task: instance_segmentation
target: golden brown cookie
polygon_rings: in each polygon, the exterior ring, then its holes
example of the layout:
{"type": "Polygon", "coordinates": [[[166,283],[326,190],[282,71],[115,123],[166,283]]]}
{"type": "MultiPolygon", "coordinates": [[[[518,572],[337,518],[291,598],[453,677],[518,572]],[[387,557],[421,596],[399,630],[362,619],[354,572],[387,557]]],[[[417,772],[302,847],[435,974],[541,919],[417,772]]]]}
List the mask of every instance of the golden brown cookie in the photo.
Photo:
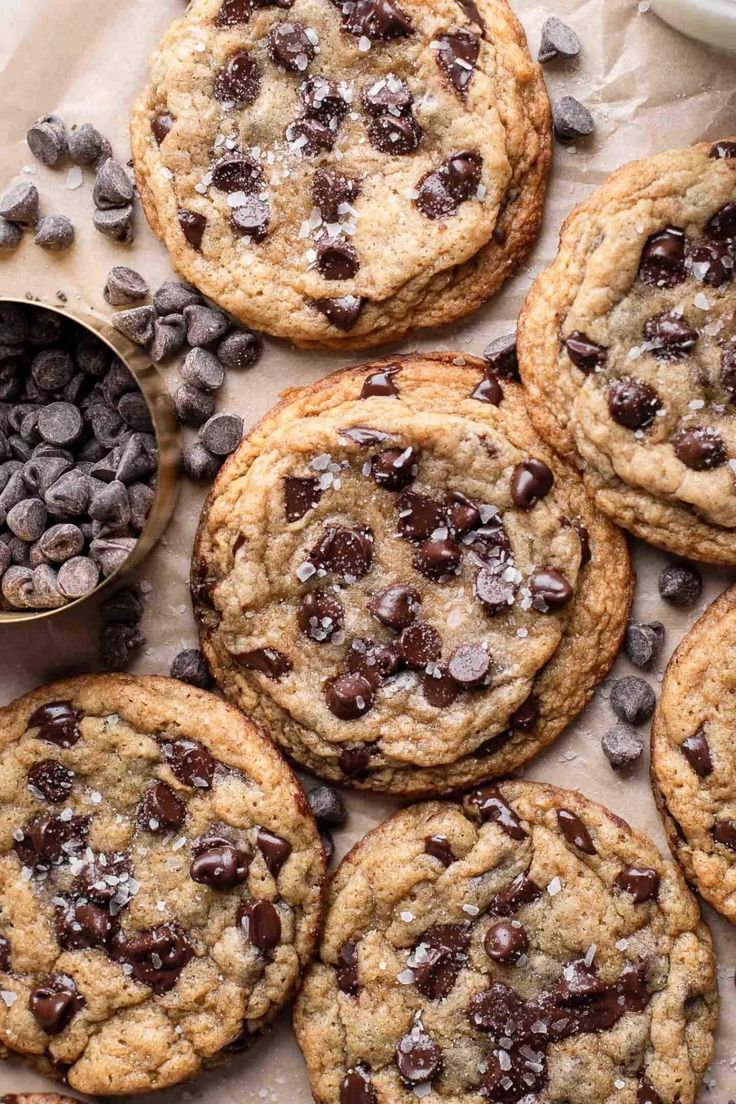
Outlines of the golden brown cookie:
{"type": "Polygon", "coordinates": [[[597,506],[616,522],[647,541],[676,554],[711,562],[736,564],[736,284],[736,141],[725,140],[661,154],[626,166],[614,174],[569,217],[562,230],[557,260],[534,283],[521,315],[518,338],[519,358],[530,415],[539,433],[562,455],[577,465],[597,506]]]}
{"type": "Polygon", "coordinates": [[[166,678],[89,675],[40,688],[0,710],[0,1042],[51,1073],[62,1069],[71,1088],[91,1094],[137,1093],[172,1086],[247,1046],[291,997],[316,944],[321,918],[324,854],[304,793],[278,752],[248,719],[210,694],[166,678]]]}
{"type": "Polygon", "coordinates": [[[513,769],[548,744],[583,707],[615,658],[629,609],[633,583],[625,540],[590,504],[578,477],[543,445],[530,426],[519,384],[485,374],[482,362],[450,354],[410,355],[342,371],[302,390],[292,392],[255,428],[220,474],[203,512],[193,558],[193,593],[203,649],[217,682],[229,698],[260,721],[291,757],[320,776],[364,788],[410,794],[445,792],[513,769]]]}
{"type": "Polygon", "coordinates": [[[550,109],[540,68],[529,57],[523,30],[505,0],[274,0],[194,0],[184,17],[173,25],[152,59],[150,82],[134,109],[131,132],[138,185],[150,224],[167,246],[178,271],[245,324],[308,346],[365,348],[397,340],[414,327],[437,325],[463,317],[496,292],[517,266],[538,232],[551,154],[550,109]]]}
{"type": "Polygon", "coordinates": [[[676,865],[663,859],[650,840],[583,795],[536,783],[507,782],[471,792],[461,804],[436,802],[408,807],[382,824],[353,849],[338,870],[331,887],[320,958],[308,974],[295,1009],[295,1025],[317,1104],[409,1104],[415,1097],[458,1104],[563,1104],[692,1104],[711,1055],[718,1008],[716,966],[710,934],[676,865]]]}
{"type": "Polygon", "coordinates": [[[717,599],[684,638],[668,666],[652,728],[652,784],[672,849],[690,882],[705,899],[731,921],[736,921],[736,774],[733,749],[736,720],[736,690],[733,673],[736,656],[736,588],[731,588],[717,599]]]}

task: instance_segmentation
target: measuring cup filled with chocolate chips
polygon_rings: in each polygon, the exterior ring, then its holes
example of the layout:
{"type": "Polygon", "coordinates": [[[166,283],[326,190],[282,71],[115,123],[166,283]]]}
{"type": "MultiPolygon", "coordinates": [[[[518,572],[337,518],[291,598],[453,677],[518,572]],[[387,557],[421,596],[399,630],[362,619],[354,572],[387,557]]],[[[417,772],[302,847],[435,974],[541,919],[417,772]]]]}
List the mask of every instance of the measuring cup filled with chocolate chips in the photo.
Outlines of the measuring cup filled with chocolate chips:
{"type": "Polygon", "coordinates": [[[0,623],[48,616],[80,601],[141,562],[163,532],[172,512],[177,488],[178,439],[166,389],[152,364],[100,318],[25,300],[2,298],[0,302],[0,623]]]}

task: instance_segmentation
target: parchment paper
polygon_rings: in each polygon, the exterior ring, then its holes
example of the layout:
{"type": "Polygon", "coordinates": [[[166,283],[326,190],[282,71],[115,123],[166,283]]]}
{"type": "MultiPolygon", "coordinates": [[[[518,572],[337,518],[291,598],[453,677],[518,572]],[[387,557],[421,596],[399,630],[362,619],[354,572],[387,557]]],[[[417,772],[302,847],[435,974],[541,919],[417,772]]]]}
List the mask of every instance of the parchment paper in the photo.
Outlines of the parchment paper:
{"type": "MultiPolygon", "coordinates": [[[[143,272],[152,287],[171,274],[168,259],[139,214],[137,243],[130,249],[109,243],[92,228],[91,174],[80,188],[69,189],[66,173],[34,166],[23,139],[28,125],[41,114],[57,110],[70,125],[91,121],[110,137],[120,161],[128,158],[127,115],[134,96],[146,78],[148,55],[172,19],[182,14],[183,0],[0,0],[0,189],[30,166],[41,193],[43,210],[68,212],[77,225],[78,241],[72,252],[55,258],[35,247],[28,235],[18,253],[0,261],[0,294],[35,294],[53,301],[57,291],[104,311],[102,293],[106,272],[115,264],[130,264],[143,272]]],[[[568,212],[621,163],[658,151],[736,132],[736,62],[679,36],[632,0],[556,0],[554,8],[527,0],[515,0],[535,54],[542,22],[550,13],[569,19],[585,45],[580,63],[555,63],[545,69],[551,94],[573,94],[590,105],[598,125],[594,139],[577,149],[558,148],[542,237],[527,264],[497,299],[459,326],[435,334],[423,332],[402,348],[447,349],[479,353],[488,341],[512,328],[525,294],[537,271],[552,259],[561,222],[568,212]]],[[[583,790],[665,844],[647,781],[647,757],[626,777],[615,776],[599,748],[600,736],[613,721],[605,685],[582,717],[525,772],[527,776],[583,790]]],[[[185,485],[169,532],[139,574],[151,587],[144,624],[150,643],[132,670],[167,674],[174,654],[197,643],[187,590],[188,556],[204,491],[185,485]]],[[[169,1104],[192,1100],[215,1104],[294,1104],[311,1099],[302,1062],[286,1014],[273,1032],[248,1054],[182,1088],[148,1098],[169,1104]]],[[[52,677],[96,668],[96,622],[93,605],[34,626],[0,627],[0,701],[4,702],[52,677]]],[[[247,374],[230,374],[219,407],[238,410],[249,424],[268,409],[284,386],[308,383],[356,358],[336,354],[299,352],[270,339],[261,363],[247,374]]],[[[700,1097],[709,1104],[725,1104],[736,1095],[736,931],[706,907],[717,941],[723,1007],[716,1056],[700,1097]]],[[[659,670],[650,677],[656,688],[669,653],[702,610],[732,579],[733,573],[708,569],[702,601],[688,613],[673,612],[658,599],[656,579],[667,557],[633,541],[638,583],[635,617],[665,621],[668,635],[659,670]]],[[[393,809],[391,802],[348,794],[350,825],[337,836],[339,855],[393,809]]],[[[0,1093],[52,1087],[14,1061],[0,1067],[0,1093]]],[[[620,659],[613,677],[632,672],[627,660],[620,659]]],[[[177,370],[164,370],[173,385],[177,370]]]]}

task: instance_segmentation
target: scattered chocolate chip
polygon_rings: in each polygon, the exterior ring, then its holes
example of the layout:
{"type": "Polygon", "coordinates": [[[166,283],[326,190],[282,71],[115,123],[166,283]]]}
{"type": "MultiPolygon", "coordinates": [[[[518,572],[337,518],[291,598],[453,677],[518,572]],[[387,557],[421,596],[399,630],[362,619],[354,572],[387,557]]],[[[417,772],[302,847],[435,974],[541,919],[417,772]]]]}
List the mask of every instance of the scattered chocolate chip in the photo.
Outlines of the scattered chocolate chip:
{"type": "Polygon", "coordinates": [[[713,768],[708,741],[704,731],[702,728],[693,735],[685,739],[680,746],[680,750],[692,768],[699,777],[708,777],[712,772],[713,768]]]}
{"type": "Polygon", "coordinates": [[[29,182],[22,182],[11,187],[0,199],[0,216],[15,224],[22,226],[35,226],[39,216],[39,195],[36,186],[29,182]]]}
{"type": "Polygon", "coordinates": [[[581,138],[590,136],[595,131],[595,123],[592,115],[587,107],[571,96],[564,96],[559,99],[553,100],[552,107],[554,131],[559,141],[566,143],[573,142],[581,138]]]}
{"type": "Polygon", "coordinates": [[[565,840],[572,846],[586,854],[593,855],[597,853],[596,849],[589,832],[578,816],[567,809],[558,809],[557,814],[558,826],[565,840]]]}
{"type": "Polygon", "coordinates": [[[112,157],[112,148],[110,142],[91,124],[85,123],[70,133],[68,141],[68,151],[70,159],[76,164],[85,167],[93,167],[101,164],[112,157]]]}
{"type": "Polygon", "coordinates": [[[577,57],[581,49],[580,41],[574,30],[557,17],[552,16],[546,19],[542,29],[541,43],[538,58],[540,63],[545,64],[556,58],[569,59],[577,57]]]}
{"type": "Polygon", "coordinates": [[[660,596],[670,604],[679,607],[691,606],[700,596],[702,589],[702,579],[698,570],[692,565],[684,563],[673,563],[661,571],[658,584],[660,596]]]}
{"type": "Polygon", "coordinates": [[[134,239],[133,217],[134,213],[132,203],[117,209],[96,209],[93,215],[93,225],[101,233],[112,240],[126,244],[131,244],[134,239]]]}
{"type": "Polygon", "coordinates": [[[398,632],[408,627],[414,622],[421,612],[421,597],[419,593],[414,587],[404,584],[395,584],[371,599],[369,608],[373,616],[381,623],[398,632]]]}
{"type": "Polygon", "coordinates": [[[68,149],[68,139],[66,129],[62,119],[55,115],[49,115],[38,120],[27,132],[26,140],[30,150],[34,157],[45,165],[53,168],[62,160],[68,149]]]}
{"type": "Polygon", "coordinates": [[[643,752],[644,740],[643,736],[627,723],[619,723],[603,735],[601,743],[602,749],[614,769],[623,769],[637,761],[643,752]]]}
{"type": "Polygon", "coordinates": [[[247,330],[236,330],[225,337],[217,348],[217,356],[222,365],[229,370],[244,370],[255,364],[261,356],[263,349],[263,341],[259,334],[247,330]]]}
{"type": "Polygon", "coordinates": [[[240,443],[243,430],[243,421],[239,416],[224,412],[213,415],[202,427],[199,432],[201,442],[209,452],[217,456],[226,456],[232,453],[240,443]]]}
{"type": "Polygon", "coordinates": [[[529,580],[529,588],[531,592],[533,607],[542,613],[546,613],[563,607],[573,598],[574,591],[572,586],[564,575],[556,569],[551,567],[542,567],[533,573],[529,580]]]}
{"type": "Polygon", "coordinates": [[[311,808],[319,827],[343,827],[347,821],[347,812],[340,793],[331,786],[321,785],[308,792],[307,796],[311,808]]]}
{"type": "Polygon", "coordinates": [[[541,460],[535,458],[531,458],[516,465],[513,471],[511,481],[511,496],[515,505],[526,510],[530,509],[550,492],[554,483],[554,475],[548,466],[541,460]]]}
{"type": "Polygon", "coordinates": [[[213,479],[219,471],[222,463],[222,458],[214,456],[199,441],[195,441],[185,449],[182,455],[182,469],[189,478],[195,481],[207,481],[213,479]]]}
{"type": "Polygon", "coordinates": [[[183,314],[186,307],[197,304],[201,304],[202,300],[199,292],[190,285],[177,281],[165,281],[156,291],[153,298],[153,304],[157,313],[163,316],[174,314],[183,314]]]}
{"type": "Polygon", "coordinates": [[[573,364],[587,375],[605,367],[607,360],[608,349],[592,341],[579,331],[573,331],[563,341],[569,357],[573,364]]]}
{"type": "Polygon", "coordinates": [[[358,321],[365,305],[365,299],[352,295],[348,295],[340,298],[326,298],[311,301],[311,306],[325,317],[330,324],[341,331],[348,332],[354,328],[358,321]]]}
{"type": "Polygon", "coordinates": [[[110,156],[98,169],[93,189],[93,199],[97,208],[102,209],[121,208],[132,202],[134,194],[133,184],[125,169],[110,156]]]}
{"type": "Polygon", "coordinates": [[[676,456],[685,466],[695,471],[709,471],[723,465],[729,456],[721,434],[711,427],[697,425],[682,427],[677,430],[672,439],[673,448],[676,456]]]}
{"type": "Polygon", "coordinates": [[[201,252],[204,235],[207,225],[207,218],[200,213],[181,208],[178,212],[178,221],[183,234],[187,241],[196,251],[201,252]]]}
{"type": "Polygon", "coordinates": [[[201,652],[196,649],[188,649],[179,653],[172,662],[170,672],[171,677],[193,686],[206,690],[212,686],[212,679],[206,662],[201,652]]]}
{"type": "Polygon", "coordinates": [[[480,40],[476,34],[466,29],[442,34],[432,44],[438,65],[460,96],[465,98],[470,83],[473,77],[480,50],[480,40]]]}
{"type": "Polygon", "coordinates": [[[439,1046],[424,1030],[420,1024],[415,1024],[408,1033],[401,1038],[396,1049],[396,1062],[402,1081],[409,1086],[429,1083],[440,1074],[443,1064],[442,1052],[439,1046]]]}
{"type": "Polygon", "coordinates": [[[519,381],[519,371],[516,341],[516,332],[496,339],[488,344],[483,351],[483,356],[491,372],[505,379],[519,381]]]}
{"type": "Polygon", "coordinates": [[[271,902],[264,900],[247,901],[241,907],[238,914],[238,921],[247,938],[255,947],[264,952],[269,952],[279,945],[281,938],[282,926],[278,912],[271,902]]]}
{"type": "Polygon", "coordinates": [[[28,772],[28,785],[35,796],[39,796],[52,804],[60,804],[68,798],[72,791],[75,777],[74,772],[56,760],[48,759],[36,763],[28,772]]]}
{"type": "Polygon", "coordinates": [[[29,992],[28,1008],[39,1027],[46,1035],[55,1036],[61,1034],[85,1003],[73,980],[61,974],[53,974],[29,992]]]}
{"type": "Polygon", "coordinates": [[[52,251],[62,251],[67,249],[73,244],[75,237],[74,225],[68,216],[61,214],[54,214],[41,217],[36,227],[35,244],[52,251]]]}
{"type": "Polygon", "coordinates": [[[108,274],[104,292],[104,298],[111,306],[120,306],[138,302],[146,298],[149,292],[148,284],[140,274],[131,268],[123,266],[114,266],[108,274]]]}
{"type": "Polygon", "coordinates": [[[339,676],[327,684],[325,691],[326,703],[331,712],[340,719],[347,721],[356,720],[365,715],[373,706],[375,699],[374,691],[370,682],[364,676],[354,673],[339,676]]]}
{"type": "Polygon", "coordinates": [[[14,250],[20,245],[22,238],[22,231],[20,227],[0,216],[0,251],[10,251],[14,250]]]}
{"type": "Polygon", "coordinates": [[[183,346],[187,338],[185,321],[180,315],[173,315],[162,317],[158,316],[154,319],[153,328],[153,338],[148,351],[149,357],[155,364],[159,364],[176,354],[183,346]]]}
{"type": "Polygon", "coordinates": [[[488,929],[484,938],[484,946],[487,954],[495,962],[503,965],[516,964],[526,952],[528,945],[528,940],[524,927],[516,920],[503,920],[495,923],[488,929]]]}
{"type": "Polygon", "coordinates": [[[618,424],[633,430],[646,428],[652,424],[661,408],[661,401],[656,391],[647,383],[629,376],[625,376],[615,380],[610,384],[608,392],[608,405],[611,416],[618,424]]]}
{"type": "Polygon", "coordinates": [[[202,426],[214,413],[216,402],[214,395],[197,387],[186,384],[177,387],[172,396],[172,405],[176,420],[185,425],[196,426],[202,426]]]}
{"type": "Polygon", "coordinates": [[[200,841],[195,848],[195,853],[190,866],[190,876],[196,883],[206,885],[215,890],[224,891],[231,889],[247,880],[250,864],[250,857],[227,840],[219,838],[210,838],[200,841]]]}
{"type": "Polygon", "coordinates": [[[141,346],[148,345],[153,338],[156,313],[152,306],[142,306],[119,312],[113,316],[112,323],[118,331],[136,344],[141,346]]]}
{"type": "Polygon", "coordinates": [[[633,725],[641,725],[652,717],[656,704],[656,696],[650,685],[644,680],[635,676],[627,676],[614,683],[610,699],[612,709],[619,719],[633,725]]]}
{"type": "Polygon", "coordinates": [[[176,984],[182,971],[195,954],[187,934],[177,923],[168,923],[158,927],[142,931],[132,935],[119,932],[113,941],[113,956],[132,966],[132,978],[151,988],[158,995],[169,992],[176,984]]]}
{"type": "Polygon", "coordinates": [[[629,622],[626,631],[624,641],[624,649],[627,656],[634,665],[641,668],[646,668],[650,666],[658,654],[663,642],[665,633],[664,626],[659,622],[646,623],[634,622],[629,622]]]}
{"type": "Polygon", "coordinates": [[[231,56],[216,77],[214,88],[214,97],[221,102],[230,102],[243,106],[247,106],[253,103],[258,98],[261,87],[261,74],[258,65],[251,55],[245,50],[241,50],[231,56]]]}
{"type": "Polygon", "coordinates": [[[270,646],[236,654],[239,665],[246,669],[255,671],[274,681],[278,681],[285,677],[292,669],[291,661],[282,653],[270,646]]]}
{"type": "Polygon", "coordinates": [[[175,830],[183,825],[186,815],[186,807],[170,787],[165,782],[159,781],[151,785],[145,792],[137,810],[137,819],[139,826],[145,830],[153,832],[165,832],[175,830]]]}
{"type": "Polygon", "coordinates": [[[344,608],[337,598],[326,592],[317,590],[307,593],[302,597],[297,614],[297,619],[301,632],[306,636],[319,643],[329,642],[333,637],[344,626],[344,608]]]}
{"type": "Polygon", "coordinates": [[[632,866],[626,866],[617,877],[615,885],[621,890],[632,897],[637,905],[658,899],[660,884],[660,876],[654,869],[632,866]]]}

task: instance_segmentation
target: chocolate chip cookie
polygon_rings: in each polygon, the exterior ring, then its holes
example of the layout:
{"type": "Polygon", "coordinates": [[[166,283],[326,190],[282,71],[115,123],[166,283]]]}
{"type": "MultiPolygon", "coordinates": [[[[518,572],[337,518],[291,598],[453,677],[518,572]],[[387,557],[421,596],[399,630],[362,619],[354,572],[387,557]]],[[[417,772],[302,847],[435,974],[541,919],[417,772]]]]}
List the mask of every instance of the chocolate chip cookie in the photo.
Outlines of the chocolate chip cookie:
{"type": "Polygon", "coordinates": [[[53,1093],[22,1093],[18,1094],[12,1093],[0,1097],[0,1104],[77,1104],[77,1102],[71,1098],[53,1093]]]}
{"type": "Polygon", "coordinates": [[[435,802],[406,808],[370,833],[346,858],[332,883],[320,959],[309,972],[295,1010],[295,1024],[317,1104],[397,1104],[428,1096],[432,1101],[583,1104],[692,1104],[711,1052],[718,1008],[715,963],[710,934],[676,865],[663,859],[651,841],[582,795],[535,783],[509,782],[471,792],[461,804],[435,802]]]}
{"type": "Polygon", "coordinates": [[[0,1042],[83,1093],[106,1095],[143,1092],[170,1086],[246,1047],[290,998],[315,946],[321,919],[324,855],[305,795],[279,754],[248,720],[211,695],[171,679],[85,675],[38,689],[0,711],[0,1042]]]}
{"type": "Polygon", "coordinates": [[[294,391],[252,431],[221,473],[204,510],[194,551],[193,593],[202,649],[224,694],[260,721],[295,761],[327,779],[376,790],[415,793],[445,792],[513,769],[551,741],[582,708],[615,656],[626,622],[633,583],[624,538],[589,503],[580,479],[542,444],[528,421],[519,384],[485,372],[482,362],[450,354],[411,355],[339,372],[304,390],[294,391]]]}
{"type": "Polygon", "coordinates": [[[736,284],[736,141],[726,140],[662,154],[623,167],[570,216],[563,228],[557,259],[536,281],[523,308],[519,331],[519,358],[531,418],[540,434],[562,455],[576,463],[598,507],[611,518],[645,540],[678,554],[706,561],[736,564],[736,284]]]}
{"type": "Polygon", "coordinates": [[[151,226],[166,244],[179,271],[242,322],[301,344],[361,349],[399,339],[411,328],[441,324],[464,316],[496,291],[519,263],[539,228],[550,158],[550,110],[541,72],[529,56],[523,31],[504,0],[194,0],[184,18],[173,25],[152,60],[150,82],[132,113],[132,141],[139,188],[151,226]]]}
{"type": "Polygon", "coordinates": [[[736,718],[736,696],[732,675],[736,654],[736,588],[731,588],[715,601],[685,637],[668,666],[652,728],[652,784],[672,849],[688,879],[704,898],[732,921],[736,921],[736,780],[734,776],[733,735],[736,718]]]}

